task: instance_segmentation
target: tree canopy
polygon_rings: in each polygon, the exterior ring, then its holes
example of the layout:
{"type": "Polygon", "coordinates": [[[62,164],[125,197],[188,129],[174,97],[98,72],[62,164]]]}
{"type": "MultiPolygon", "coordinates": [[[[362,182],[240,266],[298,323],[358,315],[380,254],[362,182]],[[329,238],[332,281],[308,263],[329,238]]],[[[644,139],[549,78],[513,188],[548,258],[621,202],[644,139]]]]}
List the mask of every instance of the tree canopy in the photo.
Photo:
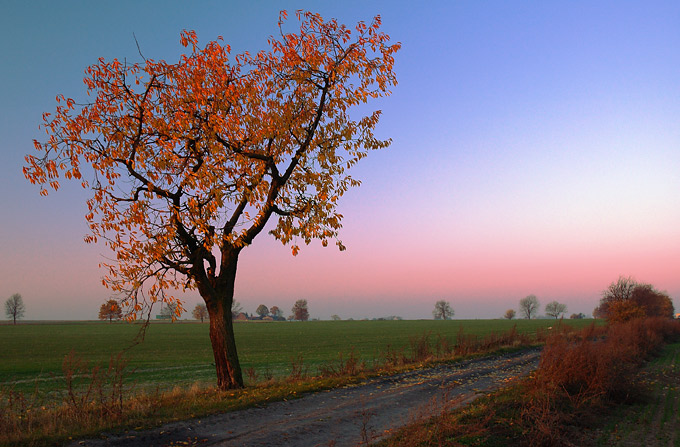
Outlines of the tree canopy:
{"type": "Polygon", "coordinates": [[[452,318],[455,312],[451,307],[449,301],[441,300],[436,302],[434,307],[433,314],[434,319],[440,320],[447,320],[452,318]]]}
{"type": "Polygon", "coordinates": [[[209,316],[208,313],[206,305],[198,303],[195,307],[192,312],[193,319],[200,320],[201,324],[209,316]]]}
{"type": "Polygon", "coordinates": [[[13,320],[13,324],[16,324],[17,319],[21,319],[24,315],[26,309],[21,294],[16,293],[6,300],[5,305],[5,313],[8,318],[13,320]]]}
{"type": "Polygon", "coordinates": [[[123,313],[120,305],[116,299],[110,299],[101,305],[98,316],[99,320],[109,320],[110,323],[114,319],[118,320],[122,319],[123,313]]]}
{"type": "Polygon", "coordinates": [[[613,282],[603,291],[599,306],[594,311],[595,316],[607,319],[612,322],[625,321],[636,318],[649,317],[657,317],[674,318],[674,308],[671,298],[667,293],[658,291],[650,284],[640,283],[631,277],[620,276],[618,280],[613,282]]]}
{"type": "Polygon", "coordinates": [[[519,311],[526,319],[530,319],[535,316],[538,311],[540,304],[536,296],[532,294],[527,296],[519,301],[519,311]]]}
{"type": "Polygon", "coordinates": [[[545,309],[546,315],[550,316],[556,319],[567,312],[567,308],[566,304],[560,303],[556,301],[553,301],[545,305],[545,309]]]}
{"type": "Polygon", "coordinates": [[[113,262],[103,262],[105,285],[120,293],[133,318],[147,306],[158,301],[175,303],[174,290],[197,289],[206,303],[210,317],[210,334],[220,388],[243,386],[231,321],[231,308],[238,257],[274,216],[276,221],[270,233],[297,254],[300,243],[319,239],[324,247],[332,240],[341,250],[345,247],[338,238],[342,216],[337,210],[338,199],[351,187],[360,183],[345,172],[373,150],[387,147],[391,141],[379,139],[373,134],[381,113],[377,110],[362,117],[349,111],[373,99],[387,96],[397,80],[393,72],[394,56],[401,44],[389,44],[389,36],[380,31],[381,19],[377,15],[370,25],[360,21],[353,29],[310,12],[298,12],[299,34],[284,31],[287,14],[283,10],[279,22],[280,36],[269,38],[270,49],[253,55],[247,52],[232,56],[230,47],[219,38],[200,47],[195,31],[182,31],[179,43],[189,50],[176,63],[146,59],[140,63],[102,59],[88,68],[84,81],[91,101],[83,104],[59,94],[56,113],[43,115],[47,141],[33,141],[39,156],[27,155],[24,173],[30,182],[40,184],[42,195],[59,188],[59,178],[74,179],[93,191],[86,216],[90,231],[86,242],[104,241],[116,253],[113,262]]]}
{"type": "Polygon", "coordinates": [[[292,312],[292,316],[294,320],[303,321],[307,321],[309,318],[308,303],[306,299],[301,299],[296,301],[291,311],[292,312]]]}

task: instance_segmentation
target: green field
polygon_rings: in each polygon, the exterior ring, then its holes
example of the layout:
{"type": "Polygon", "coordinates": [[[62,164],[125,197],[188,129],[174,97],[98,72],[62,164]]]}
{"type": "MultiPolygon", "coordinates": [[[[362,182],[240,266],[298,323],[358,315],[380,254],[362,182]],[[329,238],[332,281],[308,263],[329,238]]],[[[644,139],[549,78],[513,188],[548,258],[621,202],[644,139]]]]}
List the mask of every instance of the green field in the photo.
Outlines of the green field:
{"type": "MultiPolygon", "coordinates": [[[[95,322],[0,325],[0,386],[22,391],[55,389],[61,387],[62,364],[64,357],[72,350],[93,364],[108,364],[110,356],[128,348],[125,355],[133,372],[131,378],[140,386],[151,385],[165,387],[197,382],[214,383],[215,376],[207,324],[184,322],[151,324],[142,343],[131,346],[141,326],[136,324],[95,322]]],[[[319,365],[337,360],[340,353],[347,355],[352,349],[357,357],[369,363],[380,358],[389,345],[393,349],[408,349],[410,340],[430,332],[434,339],[438,333],[454,341],[461,328],[466,334],[483,335],[510,330],[516,324],[518,332],[535,333],[538,328],[546,328],[557,323],[553,320],[462,320],[444,321],[424,320],[406,321],[367,321],[247,322],[234,324],[242,369],[254,368],[260,375],[270,371],[274,376],[285,376],[290,372],[292,359],[301,356],[310,373],[314,373],[319,365]]],[[[593,320],[568,320],[569,324],[580,327],[589,324],[593,320]]]]}

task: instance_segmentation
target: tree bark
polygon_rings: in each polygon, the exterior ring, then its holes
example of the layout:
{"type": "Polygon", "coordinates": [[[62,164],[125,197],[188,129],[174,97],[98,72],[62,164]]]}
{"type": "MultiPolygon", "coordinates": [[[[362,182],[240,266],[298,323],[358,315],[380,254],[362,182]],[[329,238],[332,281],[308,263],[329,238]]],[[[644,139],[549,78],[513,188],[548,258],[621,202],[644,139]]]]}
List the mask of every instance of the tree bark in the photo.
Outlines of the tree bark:
{"type": "Polygon", "coordinates": [[[219,300],[212,306],[208,308],[210,317],[209,322],[210,326],[209,331],[215,362],[218,387],[223,390],[243,387],[243,379],[235,342],[231,312],[231,299],[227,300],[219,300]]]}
{"type": "Polygon", "coordinates": [[[223,261],[221,274],[216,278],[206,279],[198,282],[199,290],[206,304],[209,318],[209,334],[213,351],[217,378],[217,385],[221,390],[240,388],[244,386],[234,335],[231,308],[233,299],[238,253],[234,253],[223,261]]]}

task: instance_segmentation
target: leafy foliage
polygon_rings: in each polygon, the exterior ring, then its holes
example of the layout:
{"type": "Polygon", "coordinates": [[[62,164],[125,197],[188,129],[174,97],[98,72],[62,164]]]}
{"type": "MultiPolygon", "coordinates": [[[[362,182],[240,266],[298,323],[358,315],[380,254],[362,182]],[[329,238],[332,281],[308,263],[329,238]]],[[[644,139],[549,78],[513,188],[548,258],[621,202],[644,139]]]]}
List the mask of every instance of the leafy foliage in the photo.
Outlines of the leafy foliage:
{"type": "Polygon", "coordinates": [[[516,311],[513,309],[509,309],[505,312],[504,317],[505,319],[512,320],[516,315],[516,311]]]}
{"type": "Polygon", "coordinates": [[[84,81],[94,102],[83,104],[59,94],[56,114],[43,114],[47,142],[33,141],[41,156],[27,155],[24,175],[46,195],[49,188],[58,190],[60,177],[78,180],[95,194],[88,201],[89,242],[103,240],[115,254],[115,261],[104,263],[103,284],[124,295],[132,318],[157,301],[180,305],[169,291],[197,289],[206,303],[211,319],[210,333],[220,387],[243,386],[230,317],[238,256],[243,248],[248,247],[273,216],[277,219],[270,233],[297,254],[299,243],[319,239],[324,247],[333,240],[342,251],[345,247],[338,238],[342,216],[337,210],[338,199],[351,187],[361,184],[345,172],[373,150],[387,147],[391,141],[375,138],[374,131],[380,116],[379,110],[362,117],[349,111],[373,99],[388,96],[397,79],[393,73],[394,55],[401,44],[389,44],[389,36],[379,31],[381,20],[377,15],[369,26],[361,21],[353,29],[309,12],[296,12],[300,27],[298,34],[283,31],[287,15],[283,10],[279,20],[280,38],[269,38],[270,50],[251,55],[247,52],[231,56],[231,48],[218,39],[200,47],[195,31],[182,31],[179,42],[189,51],[175,63],[146,59],[143,64],[101,60],[88,68],[84,81]]]}
{"type": "Polygon", "coordinates": [[[176,63],[150,60],[135,64],[101,60],[88,68],[84,81],[94,102],[85,105],[59,95],[56,114],[45,113],[43,126],[50,138],[45,142],[33,142],[44,157],[27,156],[26,178],[41,185],[41,194],[47,194],[47,188],[58,189],[60,176],[79,180],[95,194],[88,202],[89,243],[103,238],[116,255],[116,263],[103,265],[108,270],[103,282],[115,290],[130,292],[136,299],[147,280],[153,280],[147,291],[152,299],[165,299],[164,290],[194,288],[203,280],[219,281],[219,265],[214,249],[223,255],[249,245],[273,214],[279,218],[271,233],[298,253],[298,238],[306,243],[317,237],[325,245],[337,236],[342,216],[335,210],[339,198],[358,181],[344,173],[372,150],[386,147],[390,142],[376,139],[373,132],[381,113],[377,111],[357,120],[350,117],[349,108],[389,94],[389,87],[397,83],[391,67],[400,44],[388,45],[389,36],[379,32],[381,21],[377,16],[370,26],[359,22],[354,39],[351,30],[333,20],[325,22],[319,15],[299,12],[300,34],[288,34],[282,29],[286,14],[282,11],[280,41],[270,37],[271,50],[252,55],[246,52],[232,57],[230,47],[217,40],[200,49],[195,31],[182,31],[181,44],[191,50],[176,63]],[[84,164],[94,170],[94,179],[83,180],[84,164]]]}
{"type": "Polygon", "coordinates": [[[98,316],[99,320],[109,320],[110,323],[114,319],[118,320],[122,319],[123,313],[121,308],[118,302],[114,299],[110,299],[101,305],[98,316]]]}
{"type": "Polygon", "coordinates": [[[294,320],[303,321],[307,321],[309,318],[308,305],[307,300],[301,299],[296,301],[292,309],[292,316],[294,320]]]}
{"type": "Polygon", "coordinates": [[[594,310],[594,315],[607,319],[612,322],[621,322],[644,317],[656,317],[673,318],[674,310],[672,301],[667,293],[658,291],[650,284],[639,283],[632,278],[622,276],[616,281],[611,283],[605,291],[603,291],[599,306],[594,310]]]}
{"type": "Polygon", "coordinates": [[[262,317],[266,316],[269,314],[269,310],[266,305],[262,304],[261,305],[260,304],[256,310],[256,313],[262,317]]]}
{"type": "Polygon", "coordinates": [[[193,318],[201,321],[201,324],[209,316],[208,313],[207,307],[203,304],[197,304],[193,310],[192,313],[193,318]]]}

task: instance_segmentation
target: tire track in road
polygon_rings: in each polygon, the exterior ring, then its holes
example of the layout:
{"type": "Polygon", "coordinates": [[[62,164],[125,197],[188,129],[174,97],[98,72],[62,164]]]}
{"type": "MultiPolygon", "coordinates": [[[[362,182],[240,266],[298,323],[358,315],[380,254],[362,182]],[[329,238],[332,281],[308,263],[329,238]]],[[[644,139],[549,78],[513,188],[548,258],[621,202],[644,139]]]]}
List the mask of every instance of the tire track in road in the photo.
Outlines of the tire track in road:
{"type": "Polygon", "coordinates": [[[291,447],[332,446],[338,447],[362,445],[369,441],[373,442],[414,420],[429,417],[442,411],[464,405],[480,395],[498,389],[508,380],[528,374],[537,367],[541,350],[535,349],[497,356],[490,356],[367,380],[360,384],[314,393],[295,400],[275,402],[265,406],[172,423],[150,430],[113,435],[103,435],[104,439],[76,441],[71,446],[160,446],[183,445],[226,446],[287,446],[291,447]]]}

